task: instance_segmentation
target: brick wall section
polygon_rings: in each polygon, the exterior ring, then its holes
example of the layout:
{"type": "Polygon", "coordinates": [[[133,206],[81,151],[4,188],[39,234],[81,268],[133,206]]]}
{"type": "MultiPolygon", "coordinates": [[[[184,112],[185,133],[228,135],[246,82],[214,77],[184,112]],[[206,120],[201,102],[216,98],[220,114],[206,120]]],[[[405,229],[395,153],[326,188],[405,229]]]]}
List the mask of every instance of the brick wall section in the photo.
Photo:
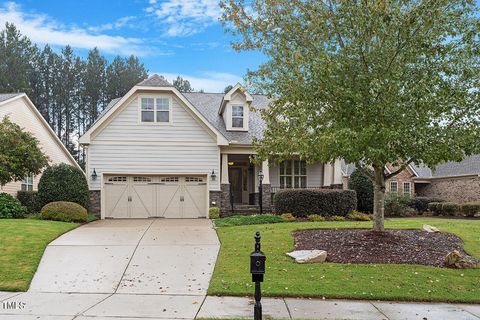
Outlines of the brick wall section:
{"type": "Polygon", "coordinates": [[[101,211],[101,191],[99,190],[90,190],[89,193],[89,207],[88,209],[89,213],[94,215],[98,217],[100,217],[101,211]]]}
{"type": "MultiPolygon", "coordinates": [[[[386,181],[386,192],[390,191],[390,182],[393,181],[397,181],[398,191],[399,194],[403,194],[403,186],[404,182],[409,182],[410,184],[411,196],[415,195],[415,188],[414,183],[412,179],[414,176],[412,172],[407,168],[392,178],[386,181]]],[[[399,168],[388,165],[387,164],[388,169],[392,172],[396,171],[399,168]]]]}
{"type": "Polygon", "coordinates": [[[429,184],[418,185],[417,190],[417,196],[437,197],[447,201],[462,203],[472,201],[480,201],[480,177],[476,176],[472,176],[468,177],[461,177],[437,179],[431,179],[429,184]]]}

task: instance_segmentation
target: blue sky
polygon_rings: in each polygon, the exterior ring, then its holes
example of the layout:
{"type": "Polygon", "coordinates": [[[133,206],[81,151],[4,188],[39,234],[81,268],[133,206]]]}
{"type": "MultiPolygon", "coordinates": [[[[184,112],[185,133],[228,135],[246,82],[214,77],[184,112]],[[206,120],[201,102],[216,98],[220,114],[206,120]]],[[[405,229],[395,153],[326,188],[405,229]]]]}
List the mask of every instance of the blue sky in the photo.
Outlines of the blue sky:
{"type": "Polygon", "coordinates": [[[79,55],[85,55],[88,49],[97,46],[110,61],[117,54],[124,55],[135,54],[143,61],[149,72],[163,74],[170,80],[178,74],[190,80],[194,88],[212,92],[222,91],[226,85],[240,82],[247,69],[254,69],[264,60],[259,52],[235,52],[230,47],[231,35],[225,34],[221,25],[218,21],[221,12],[218,6],[218,0],[86,0],[28,0],[0,1],[0,27],[8,21],[15,23],[22,33],[41,46],[48,43],[58,50],[69,43],[79,55]]]}

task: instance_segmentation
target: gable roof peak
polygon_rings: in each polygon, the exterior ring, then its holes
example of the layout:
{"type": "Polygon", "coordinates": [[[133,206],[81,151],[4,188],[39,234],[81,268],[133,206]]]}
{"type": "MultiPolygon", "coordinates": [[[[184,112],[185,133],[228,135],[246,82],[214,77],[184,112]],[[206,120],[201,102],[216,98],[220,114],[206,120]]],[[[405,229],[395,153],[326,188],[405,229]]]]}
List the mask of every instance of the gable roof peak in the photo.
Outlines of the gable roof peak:
{"type": "Polygon", "coordinates": [[[136,86],[153,87],[172,87],[173,85],[168,82],[163,76],[157,74],[153,74],[153,75],[137,84],[136,86]]]}
{"type": "Polygon", "coordinates": [[[218,114],[222,114],[226,104],[229,101],[231,101],[232,97],[235,92],[240,91],[245,97],[247,103],[250,104],[253,100],[253,98],[243,86],[239,83],[238,83],[230,89],[224,96],[221,103],[218,113],[218,114]]]}

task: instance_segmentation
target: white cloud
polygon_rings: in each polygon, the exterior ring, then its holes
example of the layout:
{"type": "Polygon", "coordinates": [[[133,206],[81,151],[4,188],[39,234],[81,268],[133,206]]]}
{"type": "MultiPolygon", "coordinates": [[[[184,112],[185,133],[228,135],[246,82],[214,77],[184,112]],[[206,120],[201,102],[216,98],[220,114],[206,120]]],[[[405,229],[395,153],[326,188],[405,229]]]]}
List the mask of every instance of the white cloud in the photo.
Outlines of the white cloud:
{"type": "Polygon", "coordinates": [[[210,72],[206,72],[202,74],[198,75],[181,74],[167,73],[157,72],[157,74],[164,76],[171,84],[178,75],[189,81],[192,86],[196,91],[202,89],[206,92],[223,92],[224,88],[229,85],[234,85],[243,81],[242,78],[236,75],[228,73],[210,72]]]}
{"type": "Polygon", "coordinates": [[[166,25],[166,35],[174,37],[177,36],[185,36],[192,35],[201,31],[207,27],[217,22],[221,14],[221,10],[218,4],[218,0],[167,0],[158,3],[155,1],[150,1],[150,6],[144,10],[148,13],[154,13],[161,23],[166,25]]]}
{"type": "Polygon", "coordinates": [[[117,30],[127,26],[131,27],[134,26],[131,22],[135,20],[137,18],[134,16],[124,16],[126,17],[122,17],[111,23],[101,24],[103,25],[97,26],[92,26],[88,28],[88,30],[99,33],[100,32],[112,30],[117,30]]]}
{"type": "Polygon", "coordinates": [[[34,42],[40,44],[46,44],[63,46],[68,45],[77,48],[90,49],[96,46],[100,50],[106,53],[143,56],[150,54],[151,50],[143,45],[143,40],[138,38],[130,38],[119,36],[112,36],[105,34],[100,34],[94,33],[89,30],[75,26],[66,26],[59,22],[44,14],[23,12],[20,6],[13,2],[8,2],[0,7],[0,26],[2,26],[7,22],[15,24],[17,28],[34,42]]]}

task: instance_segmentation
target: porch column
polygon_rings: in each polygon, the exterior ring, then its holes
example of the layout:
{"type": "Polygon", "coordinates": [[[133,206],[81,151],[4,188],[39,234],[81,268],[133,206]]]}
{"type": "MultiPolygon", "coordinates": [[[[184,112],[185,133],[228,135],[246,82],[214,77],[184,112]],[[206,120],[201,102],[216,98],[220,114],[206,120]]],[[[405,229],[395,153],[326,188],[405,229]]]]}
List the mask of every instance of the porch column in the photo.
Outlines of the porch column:
{"type": "Polygon", "coordinates": [[[228,154],[221,154],[221,176],[220,181],[221,193],[221,197],[220,206],[221,216],[226,216],[231,212],[230,193],[230,188],[228,170],[228,154]]]}
{"type": "Polygon", "coordinates": [[[332,163],[325,163],[324,166],[324,172],[323,176],[324,176],[323,182],[323,186],[326,187],[330,187],[330,186],[332,183],[332,178],[333,168],[331,164],[332,163]]]}
{"type": "Polygon", "coordinates": [[[336,159],[334,163],[334,171],[333,184],[337,186],[342,185],[343,185],[342,176],[342,172],[340,159],[336,159]]]}
{"type": "Polygon", "coordinates": [[[221,184],[229,184],[228,165],[228,154],[222,154],[221,165],[221,184]]]}
{"type": "Polygon", "coordinates": [[[262,173],[264,174],[263,183],[264,184],[270,184],[269,166],[269,164],[268,159],[262,162],[262,173]]]}

